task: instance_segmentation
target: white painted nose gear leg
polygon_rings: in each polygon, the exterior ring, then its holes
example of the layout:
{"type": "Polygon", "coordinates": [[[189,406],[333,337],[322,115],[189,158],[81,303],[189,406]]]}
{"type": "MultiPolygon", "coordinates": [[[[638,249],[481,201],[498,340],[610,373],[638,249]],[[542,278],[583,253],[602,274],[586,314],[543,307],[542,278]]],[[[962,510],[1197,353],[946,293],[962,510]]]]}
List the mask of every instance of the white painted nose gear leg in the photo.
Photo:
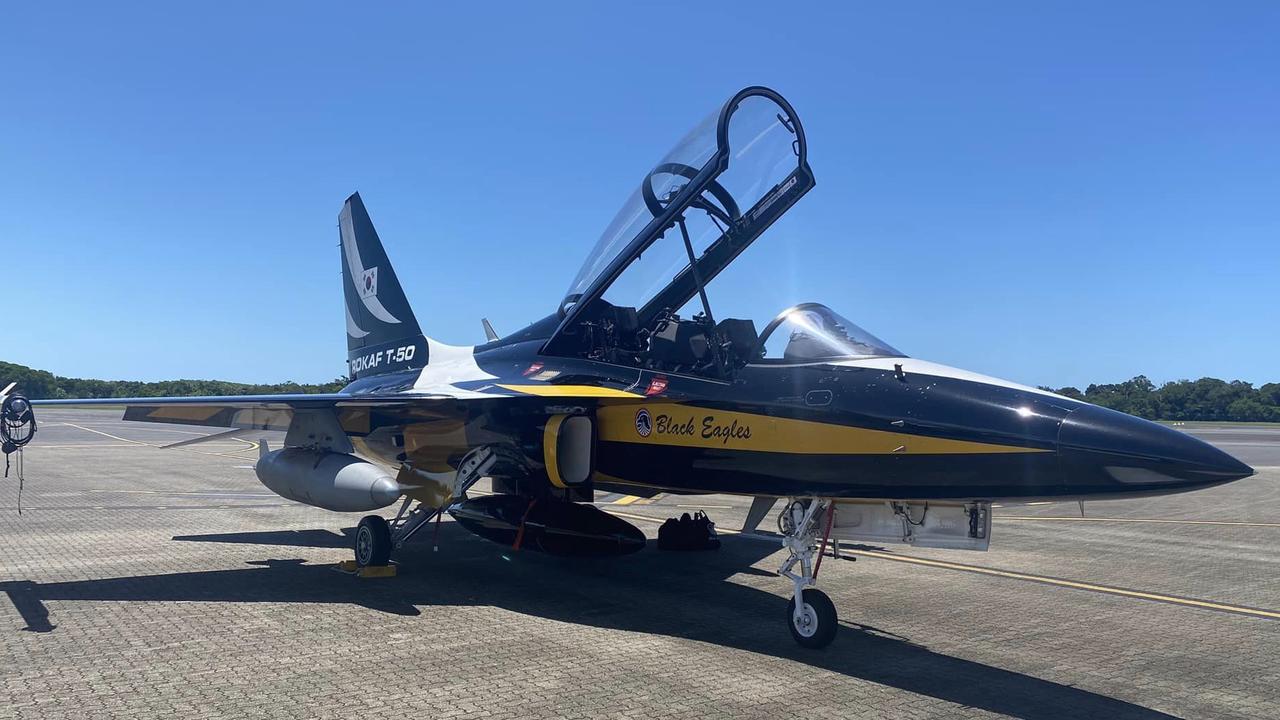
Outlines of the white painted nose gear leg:
{"type": "MultiPolygon", "coordinates": [[[[823,524],[829,534],[834,505],[831,501],[815,498],[792,498],[778,517],[779,530],[783,536],[782,546],[788,550],[789,556],[777,572],[793,582],[793,595],[788,607],[789,628],[796,642],[807,648],[820,648],[829,645],[834,639],[838,626],[836,610],[828,596],[816,587],[816,576],[822,553],[818,540],[819,521],[823,524]],[[792,572],[798,564],[801,573],[792,572]]],[[[821,544],[826,545],[825,533],[821,544]]]]}

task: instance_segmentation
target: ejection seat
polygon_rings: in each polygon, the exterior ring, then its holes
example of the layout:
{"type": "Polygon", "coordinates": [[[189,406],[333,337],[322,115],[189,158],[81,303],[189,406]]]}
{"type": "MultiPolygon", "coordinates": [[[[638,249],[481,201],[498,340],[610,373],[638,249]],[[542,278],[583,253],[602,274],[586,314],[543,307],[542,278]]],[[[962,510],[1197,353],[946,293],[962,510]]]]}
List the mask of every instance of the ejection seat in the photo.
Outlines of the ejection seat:
{"type": "Polygon", "coordinates": [[[757,351],[758,337],[753,320],[747,319],[731,319],[721,320],[716,327],[716,333],[726,345],[726,355],[730,365],[734,368],[740,367],[754,360],[757,351]]]}

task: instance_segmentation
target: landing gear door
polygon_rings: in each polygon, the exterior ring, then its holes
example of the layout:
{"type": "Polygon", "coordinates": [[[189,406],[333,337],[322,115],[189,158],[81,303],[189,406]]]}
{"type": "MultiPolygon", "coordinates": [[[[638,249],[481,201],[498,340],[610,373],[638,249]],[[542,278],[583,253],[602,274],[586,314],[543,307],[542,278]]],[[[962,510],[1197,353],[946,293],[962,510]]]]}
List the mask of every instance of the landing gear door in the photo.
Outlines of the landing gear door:
{"type": "Polygon", "coordinates": [[[834,540],[863,543],[896,543],[927,547],[986,551],[989,547],[991,528],[991,503],[948,503],[897,501],[869,501],[841,501],[836,503],[830,538],[834,540]]]}

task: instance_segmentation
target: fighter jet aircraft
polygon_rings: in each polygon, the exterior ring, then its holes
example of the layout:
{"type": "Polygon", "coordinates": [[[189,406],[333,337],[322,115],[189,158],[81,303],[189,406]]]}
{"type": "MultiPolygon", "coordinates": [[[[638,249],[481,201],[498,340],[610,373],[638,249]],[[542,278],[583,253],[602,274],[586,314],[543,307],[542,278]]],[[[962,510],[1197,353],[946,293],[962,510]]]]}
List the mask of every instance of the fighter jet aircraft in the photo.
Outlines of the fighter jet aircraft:
{"type": "Polygon", "coordinates": [[[836,635],[836,609],[815,584],[816,563],[831,540],[887,542],[983,550],[990,540],[992,503],[1139,497],[1200,489],[1250,476],[1252,469],[1206,443],[1160,425],[1041,390],[908,357],[823,304],[800,303],[764,323],[715,315],[713,280],[814,186],[804,130],[792,105],[770,88],[748,86],[700,123],[644,176],[548,316],[502,338],[486,323],[487,343],[473,347],[449,346],[424,336],[358,193],[347,199],[338,217],[350,385],[334,394],[39,401],[36,405],[123,405],[125,420],[230,428],[209,438],[284,430],[283,447],[272,450],[263,442],[255,473],[265,486],[286,498],[335,511],[370,511],[403,502],[393,520],[367,515],[355,533],[355,559],[362,566],[386,564],[393,550],[442,512],[483,537],[520,548],[570,555],[627,554],[645,547],[645,535],[631,524],[590,504],[595,491],[738,494],[756,497],[746,528],[751,531],[779,498],[787,499],[777,522],[788,555],[779,572],[793,583],[786,621],[797,643],[820,648],[836,635]],[[468,497],[467,490],[482,477],[492,478],[494,494],[468,497]]]}

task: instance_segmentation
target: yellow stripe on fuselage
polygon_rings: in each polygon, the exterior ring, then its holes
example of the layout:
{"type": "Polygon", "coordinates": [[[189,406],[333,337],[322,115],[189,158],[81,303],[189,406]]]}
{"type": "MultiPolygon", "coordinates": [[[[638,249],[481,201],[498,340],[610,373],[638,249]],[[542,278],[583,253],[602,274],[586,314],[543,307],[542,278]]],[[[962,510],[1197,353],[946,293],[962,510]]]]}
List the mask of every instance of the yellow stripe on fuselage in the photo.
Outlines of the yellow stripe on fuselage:
{"type": "Polygon", "coordinates": [[[599,440],[637,444],[799,454],[982,454],[1051,452],[1037,448],[957,440],[747,413],[725,411],[667,402],[607,405],[597,409],[599,440]],[[648,413],[648,435],[642,435],[640,430],[645,424],[640,417],[641,413],[648,413]]]}
{"type": "Polygon", "coordinates": [[[533,385],[500,384],[497,386],[507,390],[532,395],[547,397],[610,397],[639,398],[644,396],[632,392],[606,387],[579,385],[533,385]]]}

